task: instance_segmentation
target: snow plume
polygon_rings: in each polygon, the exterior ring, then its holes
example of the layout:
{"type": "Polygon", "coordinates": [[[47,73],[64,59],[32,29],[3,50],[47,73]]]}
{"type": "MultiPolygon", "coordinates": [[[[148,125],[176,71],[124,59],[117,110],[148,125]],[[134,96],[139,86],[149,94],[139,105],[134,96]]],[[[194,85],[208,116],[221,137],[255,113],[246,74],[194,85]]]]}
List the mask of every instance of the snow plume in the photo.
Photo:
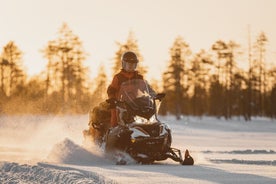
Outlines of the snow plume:
{"type": "MultiPolygon", "coordinates": [[[[11,116],[0,116],[0,161],[27,162],[48,161],[44,159],[50,158],[58,161],[58,156],[63,156],[63,154],[67,154],[67,158],[60,161],[69,162],[78,160],[80,158],[74,158],[74,152],[78,154],[79,153],[88,159],[90,153],[86,150],[76,145],[82,145],[83,139],[82,131],[87,128],[88,117],[84,115],[82,116],[11,116]]],[[[84,157],[82,162],[86,161],[84,157]]],[[[93,152],[93,149],[89,150],[93,152]]]]}
{"type": "Polygon", "coordinates": [[[66,139],[61,142],[55,145],[51,151],[47,158],[48,161],[61,163],[79,165],[96,165],[107,163],[107,159],[106,161],[101,155],[99,149],[95,147],[95,150],[89,149],[89,150],[76,144],[70,140],[66,139]]]}

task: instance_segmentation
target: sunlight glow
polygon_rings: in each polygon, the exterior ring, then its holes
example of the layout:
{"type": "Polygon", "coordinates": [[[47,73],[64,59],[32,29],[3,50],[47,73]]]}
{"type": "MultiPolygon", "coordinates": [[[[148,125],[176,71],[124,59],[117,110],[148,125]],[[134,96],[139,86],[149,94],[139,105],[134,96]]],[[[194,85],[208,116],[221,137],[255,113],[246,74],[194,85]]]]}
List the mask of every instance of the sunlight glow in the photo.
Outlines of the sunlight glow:
{"type": "Polygon", "coordinates": [[[89,55],[85,63],[90,68],[90,77],[96,77],[98,68],[101,64],[105,64],[109,78],[113,64],[112,60],[117,49],[115,42],[125,42],[129,31],[133,31],[138,41],[139,47],[144,59],[144,65],[149,68],[148,77],[160,80],[163,72],[169,59],[169,49],[172,45],[174,39],[180,34],[189,45],[192,51],[197,52],[201,49],[209,50],[212,44],[216,41],[220,39],[228,41],[233,40],[241,44],[243,52],[247,53],[248,25],[251,25],[252,40],[256,39],[256,35],[263,31],[267,34],[269,40],[267,61],[272,62],[276,57],[276,26],[271,21],[276,17],[276,13],[274,9],[276,6],[276,1],[272,0],[181,0],[154,0],[150,1],[144,0],[135,1],[121,0],[108,1],[108,0],[97,1],[93,0],[61,0],[57,1],[53,0],[44,0],[40,1],[32,0],[27,0],[23,1],[19,0],[2,0],[1,5],[0,20],[1,24],[0,35],[0,46],[3,47],[8,41],[13,40],[24,53],[24,65],[27,71],[31,75],[38,74],[45,69],[47,61],[42,56],[40,50],[44,48],[49,40],[56,38],[58,29],[60,28],[63,22],[66,22],[75,34],[79,36],[86,51],[89,55]]]}

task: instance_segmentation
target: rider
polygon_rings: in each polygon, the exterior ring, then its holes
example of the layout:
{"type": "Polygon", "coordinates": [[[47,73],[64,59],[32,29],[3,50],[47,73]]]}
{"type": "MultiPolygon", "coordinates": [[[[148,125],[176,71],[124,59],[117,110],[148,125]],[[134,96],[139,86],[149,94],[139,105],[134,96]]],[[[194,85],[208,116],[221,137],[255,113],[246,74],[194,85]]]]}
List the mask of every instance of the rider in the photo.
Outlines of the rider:
{"type": "MultiPolygon", "coordinates": [[[[118,94],[120,87],[122,83],[128,80],[135,79],[143,79],[143,77],[141,74],[140,75],[136,69],[139,61],[137,56],[134,52],[130,51],[126,51],[121,57],[122,67],[121,71],[114,76],[112,82],[108,87],[107,92],[109,100],[114,102],[118,98],[118,94]]],[[[117,114],[115,106],[112,106],[111,113],[111,126],[113,127],[117,125],[118,124],[117,115],[117,114]]]]}

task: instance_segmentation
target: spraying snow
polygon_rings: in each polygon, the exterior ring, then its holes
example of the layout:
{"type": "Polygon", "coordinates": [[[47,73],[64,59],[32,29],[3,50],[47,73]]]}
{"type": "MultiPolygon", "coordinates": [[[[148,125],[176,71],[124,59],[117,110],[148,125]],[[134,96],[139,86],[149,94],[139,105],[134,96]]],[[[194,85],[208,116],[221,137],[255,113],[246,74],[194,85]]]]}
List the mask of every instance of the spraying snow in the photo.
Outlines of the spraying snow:
{"type": "Polygon", "coordinates": [[[102,155],[104,155],[100,153],[99,147],[98,149],[95,145],[93,148],[95,149],[93,153],[92,151],[94,150],[89,151],[89,150],[76,144],[72,141],[71,140],[66,138],[65,140],[55,145],[49,154],[47,158],[47,161],[61,163],[67,164],[82,165],[97,165],[107,163],[112,164],[106,160],[102,155]]]}
{"type": "Polygon", "coordinates": [[[51,150],[53,152],[58,155],[57,151],[66,151],[64,150],[53,150],[53,147],[57,144],[62,142],[64,143],[63,148],[69,145],[68,149],[72,149],[73,145],[82,145],[83,140],[82,131],[87,125],[87,116],[65,116],[67,117],[59,116],[19,116],[5,117],[5,116],[0,118],[0,150],[1,160],[22,162],[27,161],[42,161],[46,159],[51,150]]]}

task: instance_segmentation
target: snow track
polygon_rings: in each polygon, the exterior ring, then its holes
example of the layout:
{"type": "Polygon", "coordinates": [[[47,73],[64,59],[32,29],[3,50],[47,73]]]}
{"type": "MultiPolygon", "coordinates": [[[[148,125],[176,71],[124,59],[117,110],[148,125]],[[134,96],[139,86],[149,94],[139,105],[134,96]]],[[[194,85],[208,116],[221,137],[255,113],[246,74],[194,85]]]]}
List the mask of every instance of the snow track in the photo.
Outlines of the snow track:
{"type": "Polygon", "coordinates": [[[81,184],[81,183],[85,184],[104,183],[117,183],[115,182],[104,178],[104,177],[92,172],[82,170],[68,167],[64,167],[47,164],[43,163],[39,163],[36,165],[29,165],[25,164],[21,165],[17,163],[10,163],[2,162],[0,166],[0,183],[77,183],[81,184]]]}

